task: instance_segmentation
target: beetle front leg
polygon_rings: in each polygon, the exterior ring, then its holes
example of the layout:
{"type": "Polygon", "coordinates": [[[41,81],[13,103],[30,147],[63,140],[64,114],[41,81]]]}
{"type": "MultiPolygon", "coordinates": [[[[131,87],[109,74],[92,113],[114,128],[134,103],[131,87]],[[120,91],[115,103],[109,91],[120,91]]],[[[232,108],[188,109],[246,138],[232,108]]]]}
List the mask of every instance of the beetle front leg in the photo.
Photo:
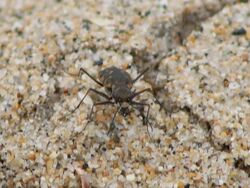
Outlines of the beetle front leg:
{"type": "Polygon", "coordinates": [[[91,108],[90,115],[89,113],[88,118],[91,122],[92,119],[91,118],[94,110],[93,110],[95,106],[106,105],[110,104],[114,104],[114,102],[109,101],[106,101],[102,102],[94,103],[91,108]]]}
{"type": "MultiPolygon", "coordinates": [[[[143,121],[144,122],[142,123],[147,125],[147,131],[150,136],[148,128],[148,126],[150,126],[152,131],[153,129],[153,128],[151,124],[149,122],[149,117],[150,105],[149,104],[140,102],[133,101],[132,100],[131,105],[143,106],[141,107],[147,106],[148,107],[146,117],[145,116],[141,110],[138,111],[141,113],[141,114],[144,120],[144,117],[146,122],[146,123],[143,121]]],[[[142,110],[144,110],[143,108],[142,110]]]]}
{"type": "Polygon", "coordinates": [[[114,115],[113,116],[112,120],[111,121],[109,129],[107,134],[109,135],[113,132],[116,127],[115,126],[115,120],[117,113],[120,111],[121,107],[122,106],[118,107],[114,115]]]}

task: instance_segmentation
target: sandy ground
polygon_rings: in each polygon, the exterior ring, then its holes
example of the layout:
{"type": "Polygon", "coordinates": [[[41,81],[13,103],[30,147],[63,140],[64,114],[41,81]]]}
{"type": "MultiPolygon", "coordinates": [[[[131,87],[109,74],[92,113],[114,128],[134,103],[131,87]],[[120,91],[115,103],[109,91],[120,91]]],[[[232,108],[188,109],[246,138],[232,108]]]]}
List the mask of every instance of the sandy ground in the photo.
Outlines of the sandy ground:
{"type": "Polygon", "coordinates": [[[250,183],[250,27],[250,3],[246,1],[215,0],[163,1],[142,1],[102,0],[68,1],[59,0],[49,1],[14,1],[0,0],[0,187],[80,187],[84,181],[91,187],[176,187],[180,188],[197,187],[249,187],[250,183]],[[82,67],[97,79],[99,71],[112,66],[125,70],[133,79],[147,67],[151,67],[149,71],[132,86],[137,91],[150,87],[154,93],[144,93],[136,98],[137,101],[144,101],[150,104],[149,122],[152,128],[144,125],[140,112],[130,106],[131,113],[125,118],[119,113],[115,120],[115,128],[112,134],[107,135],[114,114],[118,105],[100,106],[94,109],[93,121],[86,126],[92,104],[105,99],[94,94],[87,96],[82,104],[74,113],[70,113],[78,104],[88,89],[93,88],[103,92],[107,92],[85,74],[78,76],[79,71],[82,67]],[[154,96],[163,104],[155,103],[154,96]]]}

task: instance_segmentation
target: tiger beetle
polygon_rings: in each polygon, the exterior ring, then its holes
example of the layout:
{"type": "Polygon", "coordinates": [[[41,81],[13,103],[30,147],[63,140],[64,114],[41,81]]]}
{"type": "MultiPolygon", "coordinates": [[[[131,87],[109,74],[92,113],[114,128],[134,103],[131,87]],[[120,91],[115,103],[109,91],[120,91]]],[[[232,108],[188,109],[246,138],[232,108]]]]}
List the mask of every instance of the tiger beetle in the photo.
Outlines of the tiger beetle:
{"type": "MultiPolygon", "coordinates": [[[[144,102],[140,101],[135,101],[134,98],[145,92],[149,92],[152,93],[151,89],[147,88],[140,91],[136,91],[132,89],[133,84],[147,72],[149,68],[144,69],[134,80],[128,73],[122,69],[113,66],[103,70],[98,73],[98,80],[91,75],[84,69],[80,68],[78,77],[83,72],[96,83],[101,86],[105,88],[106,93],[97,90],[93,88],[89,88],[77,106],[70,113],[74,113],[80,106],[88,94],[91,92],[95,93],[107,100],[100,102],[96,102],[92,105],[90,113],[88,117],[89,120],[86,125],[84,129],[86,128],[88,123],[92,120],[91,118],[93,114],[94,107],[104,105],[111,105],[118,104],[118,107],[115,112],[112,118],[108,134],[114,130],[115,126],[115,119],[118,112],[125,117],[130,113],[129,108],[129,104],[133,108],[138,110],[143,119],[143,124],[146,124],[148,133],[149,133],[148,126],[149,125],[152,127],[149,123],[149,117],[150,105],[144,102]],[[145,105],[147,108],[147,112],[145,117],[144,112],[145,105]]],[[[160,104],[158,100],[155,98],[157,103],[160,104]]]]}

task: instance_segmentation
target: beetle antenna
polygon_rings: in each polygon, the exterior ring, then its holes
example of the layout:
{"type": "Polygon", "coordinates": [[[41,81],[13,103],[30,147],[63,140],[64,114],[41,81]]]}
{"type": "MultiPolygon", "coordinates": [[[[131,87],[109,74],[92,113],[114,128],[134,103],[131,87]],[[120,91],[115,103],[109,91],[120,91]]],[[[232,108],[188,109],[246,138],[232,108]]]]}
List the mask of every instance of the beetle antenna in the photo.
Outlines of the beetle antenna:
{"type": "Polygon", "coordinates": [[[134,83],[142,76],[149,70],[149,67],[148,67],[142,71],[132,82],[134,83]]]}

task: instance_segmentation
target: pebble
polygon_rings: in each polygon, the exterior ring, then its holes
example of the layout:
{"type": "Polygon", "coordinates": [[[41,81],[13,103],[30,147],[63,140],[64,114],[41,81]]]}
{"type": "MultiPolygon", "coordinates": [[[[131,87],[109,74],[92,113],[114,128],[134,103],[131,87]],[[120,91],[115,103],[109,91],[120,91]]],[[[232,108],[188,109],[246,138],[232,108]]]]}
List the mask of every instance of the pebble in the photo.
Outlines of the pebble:
{"type": "Polygon", "coordinates": [[[247,33],[245,29],[243,27],[233,30],[232,35],[245,35],[247,33]]]}
{"type": "Polygon", "coordinates": [[[43,79],[46,83],[49,79],[49,75],[46,73],[44,73],[43,75],[43,79]]]}
{"type": "Polygon", "coordinates": [[[134,174],[130,174],[126,176],[126,179],[129,181],[135,181],[135,175],[134,174]]]}
{"type": "Polygon", "coordinates": [[[1,79],[6,75],[7,71],[7,70],[4,69],[0,69],[0,79],[1,79]]]}

